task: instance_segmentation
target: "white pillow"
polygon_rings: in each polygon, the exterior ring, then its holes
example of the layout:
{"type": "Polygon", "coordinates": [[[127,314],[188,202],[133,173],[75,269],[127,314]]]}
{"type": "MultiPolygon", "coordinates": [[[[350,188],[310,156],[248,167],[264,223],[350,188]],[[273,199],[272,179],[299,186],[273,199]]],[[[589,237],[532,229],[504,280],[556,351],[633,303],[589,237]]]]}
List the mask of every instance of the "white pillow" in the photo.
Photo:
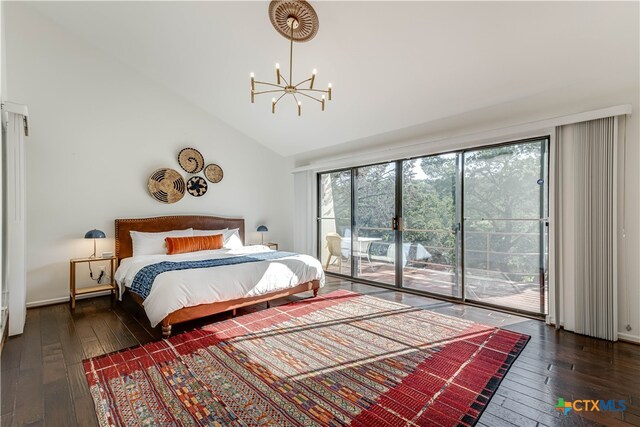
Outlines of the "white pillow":
{"type": "Polygon", "coordinates": [[[159,232],[155,233],[151,232],[147,232],[129,231],[132,239],[133,256],[152,255],[166,254],[167,251],[165,239],[167,237],[188,237],[193,236],[193,228],[182,230],[174,230],[166,232],[159,232]]]}
{"type": "Polygon", "coordinates": [[[213,235],[222,234],[229,230],[227,229],[229,228],[223,228],[225,229],[215,230],[193,230],[193,236],[209,236],[213,235]]]}
{"type": "Polygon", "coordinates": [[[238,249],[244,247],[241,239],[239,233],[239,229],[231,229],[224,232],[224,238],[223,248],[228,249],[238,249]]]}

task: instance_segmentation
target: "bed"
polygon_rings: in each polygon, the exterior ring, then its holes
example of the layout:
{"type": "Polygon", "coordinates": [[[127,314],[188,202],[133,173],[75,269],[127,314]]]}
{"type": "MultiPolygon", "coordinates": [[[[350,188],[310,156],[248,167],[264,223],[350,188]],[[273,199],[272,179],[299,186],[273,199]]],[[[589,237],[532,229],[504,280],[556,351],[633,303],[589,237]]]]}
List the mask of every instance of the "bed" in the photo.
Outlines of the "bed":
{"type": "Polygon", "coordinates": [[[225,311],[232,311],[234,316],[237,308],[270,301],[274,299],[312,290],[314,297],[325,281],[321,263],[311,256],[272,251],[268,248],[260,245],[242,247],[231,250],[225,249],[177,255],[148,255],[134,258],[131,231],[146,232],[162,232],[192,228],[198,230],[237,229],[243,244],[245,235],[244,219],[226,218],[211,216],[165,216],[148,218],[115,219],[115,246],[118,265],[116,279],[121,290],[120,295],[126,292],[145,310],[152,326],[161,324],[163,337],[170,337],[172,325],[208,316],[225,311]],[[253,257],[252,262],[212,267],[163,272],[156,276],[148,294],[144,296],[132,290],[131,285],[140,271],[148,266],[156,266],[174,262],[183,263],[222,259],[227,260],[234,257],[253,257]]]}

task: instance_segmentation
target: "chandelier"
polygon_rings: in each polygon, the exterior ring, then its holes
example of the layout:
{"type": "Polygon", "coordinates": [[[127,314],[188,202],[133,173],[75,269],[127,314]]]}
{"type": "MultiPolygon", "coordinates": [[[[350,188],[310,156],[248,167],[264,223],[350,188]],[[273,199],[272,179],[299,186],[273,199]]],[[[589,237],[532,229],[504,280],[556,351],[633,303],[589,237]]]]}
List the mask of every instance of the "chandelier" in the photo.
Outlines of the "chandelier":
{"type": "Polygon", "coordinates": [[[310,77],[295,84],[293,78],[293,41],[302,42],[310,40],[316,35],[319,24],[317,14],[310,4],[303,0],[272,0],[269,6],[269,14],[271,22],[276,30],[290,41],[289,70],[288,79],[281,73],[279,63],[275,65],[276,77],[276,83],[271,83],[255,80],[255,75],[251,72],[251,103],[255,103],[255,96],[270,93],[274,95],[271,104],[272,113],[275,114],[276,106],[283,97],[293,98],[297,108],[297,114],[301,117],[302,109],[302,98],[308,98],[319,103],[323,112],[325,108],[325,102],[332,100],[332,87],[330,82],[326,90],[314,88],[317,72],[314,68],[310,77]],[[256,85],[264,85],[264,90],[256,91],[256,85]]]}

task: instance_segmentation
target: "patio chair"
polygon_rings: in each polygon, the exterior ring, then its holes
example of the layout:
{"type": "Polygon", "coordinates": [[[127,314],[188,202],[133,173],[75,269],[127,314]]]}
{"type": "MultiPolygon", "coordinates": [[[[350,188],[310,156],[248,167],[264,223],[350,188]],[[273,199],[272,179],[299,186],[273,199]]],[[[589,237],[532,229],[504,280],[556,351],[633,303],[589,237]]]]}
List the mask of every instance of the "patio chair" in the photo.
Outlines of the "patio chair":
{"type": "Polygon", "coordinates": [[[327,246],[329,253],[324,270],[328,270],[332,257],[338,258],[339,268],[339,272],[342,273],[342,262],[343,258],[342,247],[342,237],[337,233],[332,232],[325,235],[327,242],[327,246]]]}

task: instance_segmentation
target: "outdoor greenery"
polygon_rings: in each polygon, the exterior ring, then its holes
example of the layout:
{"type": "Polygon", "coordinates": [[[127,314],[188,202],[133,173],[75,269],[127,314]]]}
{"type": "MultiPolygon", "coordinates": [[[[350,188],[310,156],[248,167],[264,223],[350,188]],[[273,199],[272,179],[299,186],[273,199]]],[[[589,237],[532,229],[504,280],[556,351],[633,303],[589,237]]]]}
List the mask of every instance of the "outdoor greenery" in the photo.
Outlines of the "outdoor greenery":
{"type": "MultiPolygon", "coordinates": [[[[465,267],[475,269],[496,271],[517,282],[535,281],[539,272],[540,217],[546,217],[546,202],[540,210],[541,194],[545,187],[539,180],[545,174],[541,169],[541,147],[547,143],[543,140],[471,151],[418,158],[402,162],[402,184],[404,241],[422,245],[433,255],[429,262],[446,266],[455,266],[457,231],[464,216],[465,238],[465,267]],[[464,213],[457,211],[457,198],[461,198],[458,173],[464,161],[464,213]]],[[[396,162],[356,168],[355,173],[356,201],[355,219],[359,236],[378,237],[386,242],[394,241],[391,223],[395,208],[396,162]]],[[[336,230],[343,236],[351,227],[351,170],[321,175],[321,186],[327,194],[321,197],[322,216],[332,201],[336,230]]]]}

